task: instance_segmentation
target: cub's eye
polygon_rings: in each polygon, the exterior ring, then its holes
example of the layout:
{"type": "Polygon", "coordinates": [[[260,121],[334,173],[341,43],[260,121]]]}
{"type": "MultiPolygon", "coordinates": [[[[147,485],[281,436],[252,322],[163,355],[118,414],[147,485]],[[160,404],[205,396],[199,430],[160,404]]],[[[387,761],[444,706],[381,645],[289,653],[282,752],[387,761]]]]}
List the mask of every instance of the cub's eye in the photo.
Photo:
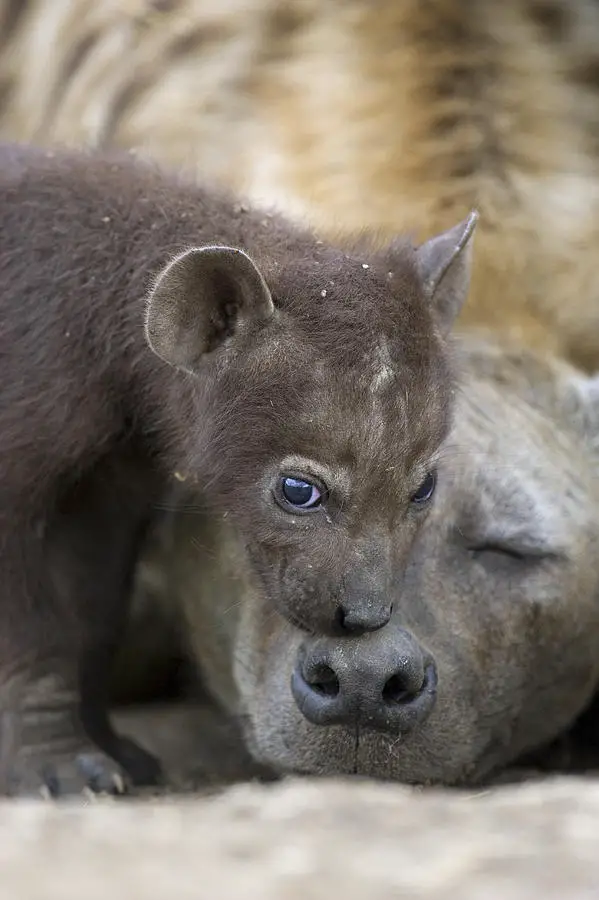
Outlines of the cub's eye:
{"type": "Polygon", "coordinates": [[[418,489],[411,497],[411,502],[417,504],[423,504],[430,500],[434,493],[436,487],[437,477],[436,472],[433,471],[428,473],[418,489]]]}
{"type": "Polygon", "coordinates": [[[312,482],[299,478],[285,476],[280,479],[279,485],[280,495],[285,503],[297,509],[311,510],[320,507],[323,499],[321,490],[312,482]]]}

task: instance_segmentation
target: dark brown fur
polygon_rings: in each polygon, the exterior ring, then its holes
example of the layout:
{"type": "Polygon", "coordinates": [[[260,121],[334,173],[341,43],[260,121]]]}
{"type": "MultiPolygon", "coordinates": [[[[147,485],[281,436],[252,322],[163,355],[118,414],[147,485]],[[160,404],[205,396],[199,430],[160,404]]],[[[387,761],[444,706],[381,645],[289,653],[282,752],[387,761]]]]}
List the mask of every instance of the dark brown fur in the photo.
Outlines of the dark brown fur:
{"type": "Polygon", "coordinates": [[[381,624],[363,617],[389,615],[388,586],[401,576],[409,548],[423,516],[410,499],[431,468],[448,427],[453,383],[444,338],[467,290],[470,222],[415,250],[403,240],[380,252],[346,254],[272,216],[136,163],[129,157],[52,153],[8,145],[0,149],[0,382],[0,786],[7,791],[105,789],[119,782],[119,769],[89,743],[89,737],[138,781],[157,776],[154,762],[112,733],[105,714],[106,676],[123,621],[132,560],[148,517],[177,468],[198,483],[204,505],[216,516],[227,516],[246,547],[268,603],[306,630],[334,628],[353,615],[364,629],[381,624]],[[278,473],[306,474],[325,482],[327,502],[314,514],[284,512],[272,499],[278,473]],[[183,256],[169,267],[174,256],[194,245],[223,245],[239,249],[183,256]],[[159,361],[144,337],[144,310],[148,293],[147,335],[159,361]]]}

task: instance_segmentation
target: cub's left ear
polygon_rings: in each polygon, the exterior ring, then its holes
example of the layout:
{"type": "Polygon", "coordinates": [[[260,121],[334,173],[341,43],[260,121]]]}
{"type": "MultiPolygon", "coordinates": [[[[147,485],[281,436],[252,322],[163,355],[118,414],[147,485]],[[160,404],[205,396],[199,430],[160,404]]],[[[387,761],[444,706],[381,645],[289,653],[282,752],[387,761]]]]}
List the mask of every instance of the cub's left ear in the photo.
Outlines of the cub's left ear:
{"type": "Polygon", "coordinates": [[[478,213],[474,210],[464,221],[445,232],[430,239],[417,248],[417,261],[424,288],[432,306],[439,329],[445,335],[450,331],[468,295],[471,274],[473,234],[478,220],[478,213]]]}

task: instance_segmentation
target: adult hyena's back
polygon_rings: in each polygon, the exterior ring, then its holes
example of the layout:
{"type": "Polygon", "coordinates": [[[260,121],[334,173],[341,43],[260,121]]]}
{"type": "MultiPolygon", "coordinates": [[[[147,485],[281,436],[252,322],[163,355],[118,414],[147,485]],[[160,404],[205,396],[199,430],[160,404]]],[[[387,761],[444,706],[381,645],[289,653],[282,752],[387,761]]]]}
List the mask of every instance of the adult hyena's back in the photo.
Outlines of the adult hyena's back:
{"type": "Polygon", "coordinates": [[[472,289],[463,321],[491,324],[595,366],[599,361],[599,282],[594,251],[599,233],[599,6],[592,0],[480,0],[449,0],[338,4],[235,0],[216,6],[203,0],[110,2],[33,0],[4,2],[0,70],[3,97],[0,133],[17,138],[141,147],[157,158],[193,168],[309,216],[331,230],[373,227],[388,233],[413,228],[422,239],[445,228],[477,206],[481,212],[472,289]]]}

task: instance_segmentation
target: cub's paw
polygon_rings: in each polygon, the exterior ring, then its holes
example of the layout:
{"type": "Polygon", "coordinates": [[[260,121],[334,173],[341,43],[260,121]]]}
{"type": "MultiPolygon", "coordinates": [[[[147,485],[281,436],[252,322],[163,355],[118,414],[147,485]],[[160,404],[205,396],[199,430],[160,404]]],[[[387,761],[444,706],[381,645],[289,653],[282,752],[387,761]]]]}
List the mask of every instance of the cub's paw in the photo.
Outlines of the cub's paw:
{"type": "Polygon", "coordinates": [[[107,755],[91,745],[81,748],[79,752],[66,754],[36,752],[19,754],[20,758],[7,772],[2,787],[5,794],[11,797],[40,797],[48,799],[81,796],[90,797],[101,794],[116,796],[128,793],[131,785],[130,779],[123,768],[107,755]]]}
{"type": "Polygon", "coordinates": [[[133,741],[116,734],[102,710],[82,707],[77,691],[68,690],[68,683],[52,675],[26,684],[3,704],[0,688],[0,795],[55,798],[104,794],[115,796],[128,793],[133,785],[156,784],[161,776],[161,769],[157,760],[133,741]]]}

